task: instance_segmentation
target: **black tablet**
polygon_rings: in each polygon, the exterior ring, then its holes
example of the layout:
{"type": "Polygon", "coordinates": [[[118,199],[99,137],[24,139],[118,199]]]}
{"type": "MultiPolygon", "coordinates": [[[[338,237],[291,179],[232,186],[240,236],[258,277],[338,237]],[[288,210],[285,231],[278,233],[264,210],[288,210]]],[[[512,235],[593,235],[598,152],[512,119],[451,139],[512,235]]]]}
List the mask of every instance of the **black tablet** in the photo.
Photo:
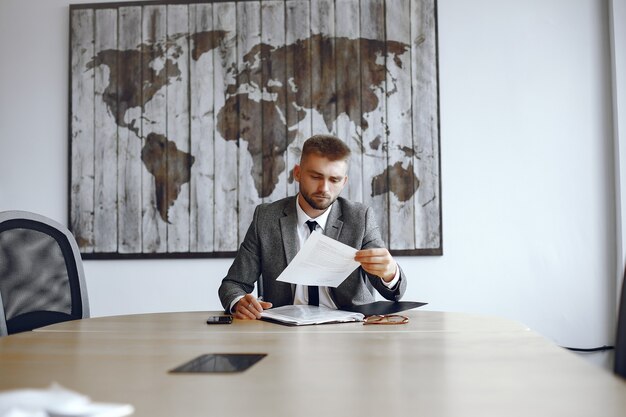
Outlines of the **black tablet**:
{"type": "Polygon", "coordinates": [[[392,314],[420,307],[427,304],[422,302],[404,301],[398,301],[394,302],[390,301],[377,301],[372,303],[355,306],[347,310],[361,313],[366,316],[375,315],[383,315],[392,314]]]}
{"type": "Polygon", "coordinates": [[[259,361],[267,355],[265,354],[204,354],[189,361],[170,371],[170,373],[226,373],[241,372],[247,369],[259,361]]]}

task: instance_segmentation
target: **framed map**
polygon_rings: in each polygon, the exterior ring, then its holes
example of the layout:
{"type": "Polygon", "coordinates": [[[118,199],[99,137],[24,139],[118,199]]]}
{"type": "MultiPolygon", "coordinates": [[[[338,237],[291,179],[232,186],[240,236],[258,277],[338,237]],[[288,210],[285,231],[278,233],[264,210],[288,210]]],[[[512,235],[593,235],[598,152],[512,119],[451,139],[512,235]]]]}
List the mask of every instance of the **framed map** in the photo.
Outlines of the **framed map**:
{"type": "Polygon", "coordinates": [[[298,193],[291,169],[299,159],[303,141],[314,134],[334,134],[346,142],[352,150],[348,183],[341,196],[373,206],[384,238],[394,255],[442,255],[442,246],[436,0],[259,0],[255,1],[141,2],[70,5],[70,84],[69,129],[70,150],[69,223],[84,258],[191,257],[233,257],[249,226],[255,206],[298,193]]]}

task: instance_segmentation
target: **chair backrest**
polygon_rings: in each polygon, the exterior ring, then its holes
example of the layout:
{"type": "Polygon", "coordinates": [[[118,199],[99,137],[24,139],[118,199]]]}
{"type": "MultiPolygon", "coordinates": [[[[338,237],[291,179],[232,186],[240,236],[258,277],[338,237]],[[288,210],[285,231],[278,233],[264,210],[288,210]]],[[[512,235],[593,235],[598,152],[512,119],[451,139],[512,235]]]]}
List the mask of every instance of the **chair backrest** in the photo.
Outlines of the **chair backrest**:
{"type": "Polygon", "coordinates": [[[6,322],[4,314],[4,310],[2,300],[1,293],[0,295],[0,337],[7,335],[8,333],[6,326],[6,322]]]}
{"type": "Polygon", "coordinates": [[[626,379],[626,270],[622,284],[620,302],[618,313],[618,321],[615,348],[614,370],[616,374],[626,379]]]}
{"type": "Polygon", "coordinates": [[[89,317],[89,306],[81,257],[76,240],[67,228],[45,216],[23,211],[0,211],[0,308],[0,336],[25,331],[59,322],[89,317]]]}

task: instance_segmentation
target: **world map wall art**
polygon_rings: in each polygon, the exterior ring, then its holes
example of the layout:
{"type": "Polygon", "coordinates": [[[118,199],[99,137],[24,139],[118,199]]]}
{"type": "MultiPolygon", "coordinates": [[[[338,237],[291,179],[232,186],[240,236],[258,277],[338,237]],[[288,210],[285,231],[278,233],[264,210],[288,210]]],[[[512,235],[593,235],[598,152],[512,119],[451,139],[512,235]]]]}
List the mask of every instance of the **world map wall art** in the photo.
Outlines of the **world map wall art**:
{"type": "Polygon", "coordinates": [[[382,235],[393,255],[442,255],[442,246],[437,31],[436,0],[264,0],[260,1],[144,2],[80,4],[70,6],[70,60],[69,137],[70,145],[69,224],[85,259],[201,257],[233,257],[247,232],[256,205],[297,194],[298,184],[293,178],[293,166],[298,163],[303,142],[314,134],[334,134],[353,150],[343,197],[368,204],[375,210],[382,235]]]}

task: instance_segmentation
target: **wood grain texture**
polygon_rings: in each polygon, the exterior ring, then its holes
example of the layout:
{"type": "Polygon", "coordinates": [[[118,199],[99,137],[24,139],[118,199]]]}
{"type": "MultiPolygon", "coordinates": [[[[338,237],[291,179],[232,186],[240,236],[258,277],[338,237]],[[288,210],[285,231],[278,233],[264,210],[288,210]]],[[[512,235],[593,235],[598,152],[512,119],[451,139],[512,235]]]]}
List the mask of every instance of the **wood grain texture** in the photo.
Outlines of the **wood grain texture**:
{"type": "Polygon", "coordinates": [[[336,92],[335,69],[336,62],[335,53],[335,9],[333,0],[311,0],[311,75],[313,106],[315,110],[312,114],[312,134],[336,134],[336,126],[334,122],[337,114],[336,105],[336,92]]]}
{"type": "MultiPolygon", "coordinates": [[[[369,93],[377,100],[378,104],[372,111],[363,114],[363,118],[368,127],[364,131],[362,137],[363,148],[362,167],[364,175],[363,182],[363,202],[373,208],[384,241],[389,247],[389,193],[374,194],[372,177],[365,173],[383,173],[387,166],[387,128],[386,124],[387,108],[387,97],[385,93],[386,82],[380,85],[376,81],[376,74],[372,71],[365,71],[362,67],[361,72],[361,97],[368,97],[369,93]]],[[[361,3],[360,17],[361,35],[362,39],[385,39],[385,5],[384,0],[366,0],[361,3]]],[[[362,42],[362,49],[367,49],[367,45],[362,42]]],[[[379,67],[375,71],[382,71],[379,67]]],[[[381,73],[378,78],[384,77],[381,73]]]]}
{"type": "Polygon", "coordinates": [[[72,157],[70,161],[71,176],[70,183],[70,226],[83,253],[93,252],[95,244],[94,229],[94,121],[95,117],[94,112],[95,91],[94,80],[94,68],[88,68],[88,64],[94,55],[94,10],[74,10],[71,15],[71,23],[70,48],[73,52],[70,61],[72,75],[70,89],[71,104],[70,109],[70,144],[72,157]]]}
{"type": "MultiPolygon", "coordinates": [[[[214,232],[215,250],[220,251],[232,251],[237,249],[238,243],[238,218],[237,214],[238,204],[237,191],[238,183],[238,135],[233,136],[235,140],[221,136],[218,128],[215,138],[215,211],[219,216],[219,220],[216,220],[214,232]]],[[[213,25],[215,30],[222,30],[228,33],[214,52],[214,105],[216,109],[222,109],[225,105],[225,99],[227,92],[227,85],[232,85],[236,83],[235,76],[231,68],[236,68],[237,59],[236,52],[236,33],[237,23],[236,4],[232,2],[214,3],[213,25]]],[[[233,118],[238,116],[229,110],[233,118]]]]}
{"type": "Polygon", "coordinates": [[[389,248],[394,249],[415,249],[414,224],[414,194],[419,184],[414,172],[413,154],[411,91],[411,58],[409,45],[411,44],[410,23],[410,9],[409,0],[396,0],[392,3],[387,2],[385,11],[387,40],[399,42],[407,46],[406,50],[402,55],[388,54],[386,67],[388,71],[387,82],[387,124],[391,127],[387,136],[388,158],[388,186],[390,190],[389,197],[389,229],[390,235],[389,248]]]}
{"type": "Polygon", "coordinates": [[[237,64],[239,69],[247,68],[251,70],[243,73],[237,80],[237,90],[244,93],[239,96],[238,102],[239,110],[238,119],[239,137],[244,139],[239,141],[238,154],[238,205],[239,209],[238,224],[238,242],[242,241],[252,220],[255,207],[262,202],[255,179],[262,174],[263,159],[260,147],[250,140],[256,132],[261,132],[263,121],[263,112],[259,102],[261,95],[259,88],[262,84],[261,72],[256,70],[255,63],[248,54],[256,46],[260,44],[261,40],[262,21],[261,16],[261,3],[257,1],[246,1],[237,3],[237,64]]]}
{"type": "Polygon", "coordinates": [[[415,225],[416,248],[442,248],[442,243],[440,166],[439,129],[438,76],[437,51],[437,38],[435,14],[436,10],[435,0],[423,0],[411,2],[412,43],[413,69],[412,76],[413,106],[413,137],[416,144],[415,171],[420,181],[420,186],[414,199],[416,220],[415,225]]]}
{"type": "Polygon", "coordinates": [[[262,23],[261,42],[268,47],[268,59],[263,62],[261,74],[267,97],[263,96],[262,105],[263,121],[261,139],[262,143],[263,183],[265,188],[274,189],[263,198],[263,202],[272,202],[287,196],[287,167],[285,163],[285,154],[288,144],[286,117],[287,110],[286,93],[286,87],[287,81],[285,76],[286,60],[285,39],[285,3],[281,0],[264,0],[261,4],[261,15],[262,23]]]}
{"type": "MultiPolygon", "coordinates": [[[[118,242],[118,127],[114,117],[109,110],[104,99],[108,85],[111,72],[109,67],[100,65],[94,68],[95,75],[94,130],[94,145],[95,149],[94,162],[94,231],[95,247],[99,250],[112,252],[117,251],[118,242]]],[[[118,19],[117,12],[111,9],[95,10],[95,56],[118,47],[118,19]]],[[[118,65],[115,61],[112,65],[118,65]]]]}
{"type": "MultiPolygon", "coordinates": [[[[142,168],[140,130],[136,123],[130,122],[128,126],[118,126],[117,190],[118,194],[118,252],[123,253],[136,253],[141,252],[142,240],[141,203],[141,172],[142,168]]],[[[140,7],[121,7],[118,15],[119,29],[118,50],[135,50],[141,45],[141,19],[142,11],[140,7]]],[[[125,81],[130,85],[142,85],[141,55],[137,53],[118,60],[118,74],[126,73],[125,81]]],[[[141,120],[141,108],[136,106],[131,102],[126,102],[128,95],[118,93],[118,111],[125,113],[117,115],[120,120],[141,120]]],[[[126,87],[120,80],[117,91],[125,91],[126,87]]]]}
{"type": "Polygon", "coordinates": [[[311,66],[311,43],[307,41],[311,34],[311,2],[307,0],[287,0],[286,5],[286,45],[302,45],[298,48],[290,48],[286,54],[286,80],[287,102],[286,117],[289,133],[295,132],[295,136],[289,146],[285,157],[287,173],[287,195],[296,195],[298,191],[298,184],[293,178],[293,167],[299,163],[303,142],[312,135],[312,102],[311,91],[312,87],[311,66]]]}
{"type": "Polygon", "coordinates": [[[360,29],[360,2],[356,0],[336,0],[336,36],[339,44],[337,48],[336,59],[337,115],[337,129],[336,134],[347,144],[351,151],[351,156],[347,174],[348,182],[342,193],[343,197],[356,201],[363,201],[362,176],[362,164],[363,152],[362,147],[361,100],[361,73],[360,44],[359,40],[361,36],[360,29]]]}
{"type": "MultiPolygon", "coordinates": [[[[158,83],[158,72],[144,70],[154,66],[159,70],[164,70],[166,60],[159,55],[160,47],[165,48],[167,40],[167,8],[163,5],[158,6],[147,6],[143,8],[142,27],[142,67],[144,71],[143,82],[152,85],[158,83]],[[152,45],[160,46],[154,49],[152,45]]],[[[142,253],[167,253],[167,224],[160,215],[157,205],[157,188],[155,176],[148,171],[144,165],[142,169],[142,253]]],[[[150,132],[155,132],[165,136],[167,129],[167,111],[166,88],[162,88],[154,92],[148,101],[148,92],[142,89],[143,114],[141,119],[142,129],[142,142],[145,146],[145,137],[150,132]]]]}
{"type": "MultiPolygon", "coordinates": [[[[214,117],[213,54],[205,53],[190,60],[190,128],[191,154],[197,156],[191,168],[190,191],[190,252],[212,252],[214,248],[214,238],[213,233],[215,221],[214,204],[214,178],[215,174],[214,141],[215,124],[214,117]]],[[[190,23],[190,32],[192,36],[192,48],[195,52],[201,45],[202,40],[192,35],[212,33],[213,27],[213,4],[208,4],[189,5],[190,23]]]]}
{"type": "MultiPolygon", "coordinates": [[[[168,71],[170,82],[167,87],[167,135],[168,141],[172,142],[179,152],[188,153],[190,149],[189,112],[189,40],[187,35],[189,31],[188,5],[167,5],[167,11],[168,55],[175,60],[177,67],[177,76],[175,77],[168,71]]],[[[186,182],[181,184],[178,194],[169,210],[168,215],[169,222],[168,226],[167,241],[168,252],[188,252],[190,239],[189,184],[186,182]]],[[[182,164],[176,169],[182,177],[188,178],[191,167],[182,164]]],[[[168,152],[168,174],[172,169],[173,161],[168,152]]]]}

